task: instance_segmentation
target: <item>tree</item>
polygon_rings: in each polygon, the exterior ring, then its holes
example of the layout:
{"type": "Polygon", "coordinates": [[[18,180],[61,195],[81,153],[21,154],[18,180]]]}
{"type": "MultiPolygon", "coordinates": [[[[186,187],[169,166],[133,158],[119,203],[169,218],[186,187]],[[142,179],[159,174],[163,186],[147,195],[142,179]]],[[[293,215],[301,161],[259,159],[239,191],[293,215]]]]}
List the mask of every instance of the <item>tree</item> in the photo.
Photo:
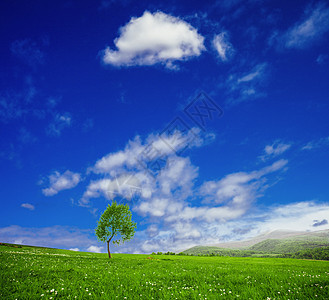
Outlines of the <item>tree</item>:
{"type": "Polygon", "coordinates": [[[137,224],[131,220],[132,215],[128,205],[118,204],[115,201],[108,205],[108,206],[101,216],[96,229],[95,230],[96,235],[98,239],[103,242],[107,242],[107,246],[109,258],[111,258],[111,254],[110,252],[109,245],[111,241],[115,244],[119,244],[131,239],[134,235],[137,224]]]}

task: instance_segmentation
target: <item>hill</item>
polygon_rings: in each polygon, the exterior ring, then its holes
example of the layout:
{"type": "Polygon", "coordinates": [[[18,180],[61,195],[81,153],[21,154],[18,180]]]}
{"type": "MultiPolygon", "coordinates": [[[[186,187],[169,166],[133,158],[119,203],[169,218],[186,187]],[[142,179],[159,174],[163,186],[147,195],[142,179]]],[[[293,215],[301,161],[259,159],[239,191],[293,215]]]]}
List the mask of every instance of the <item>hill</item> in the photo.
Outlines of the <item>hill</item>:
{"type": "Polygon", "coordinates": [[[238,249],[245,249],[268,239],[280,239],[303,240],[314,237],[317,238],[323,238],[329,240],[329,229],[325,230],[317,231],[310,232],[306,231],[297,231],[281,230],[277,230],[266,232],[253,238],[240,241],[226,242],[219,243],[206,245],[207,246],[212,246],[221,248],[238,249]]]}
{"type": "Polygon", "coordinates": [[[291,253],[308,249],[310,249],[329,246],[329,241],[325,239],[318,238],[311,239],[308,237],[305,239],[282,239],[284,240],[276,239],[269,239],[256,244],[250,247],[249,246],[249,250],[266,252],[273,253],[291,253]]]}
{"type": "Polygon", "coordinates": [[[325,247],[329,247],[329,230],[321,230],[323,231],[309,232],[273,231],[245,241],[223,243],[214,245],[204,246],[196,246],[182,252],[182,254],[195,255],[212,255],[235,256],[253,256],[271,254],[282,254],[293,253],[305,250],[325,247]]]}

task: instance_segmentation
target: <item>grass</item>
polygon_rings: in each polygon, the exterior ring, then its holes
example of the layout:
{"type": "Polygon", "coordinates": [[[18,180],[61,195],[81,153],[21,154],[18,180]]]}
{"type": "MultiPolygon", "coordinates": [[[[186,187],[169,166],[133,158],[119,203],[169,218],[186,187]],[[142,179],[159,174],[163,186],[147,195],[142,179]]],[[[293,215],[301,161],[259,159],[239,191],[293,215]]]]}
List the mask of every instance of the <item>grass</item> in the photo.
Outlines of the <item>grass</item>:
{"type": "Polygon", "coordinates": [[[114,254],[110,261],[105,254],[95,254],[45,248],[29,247],[16,248],[2,245],[0,249],[0,299],[132,299],[265,299],[329,299],[329,262],[291,259],[267,258],[203,257],[156,255],[154,256],[144,255],[114,254]]]}

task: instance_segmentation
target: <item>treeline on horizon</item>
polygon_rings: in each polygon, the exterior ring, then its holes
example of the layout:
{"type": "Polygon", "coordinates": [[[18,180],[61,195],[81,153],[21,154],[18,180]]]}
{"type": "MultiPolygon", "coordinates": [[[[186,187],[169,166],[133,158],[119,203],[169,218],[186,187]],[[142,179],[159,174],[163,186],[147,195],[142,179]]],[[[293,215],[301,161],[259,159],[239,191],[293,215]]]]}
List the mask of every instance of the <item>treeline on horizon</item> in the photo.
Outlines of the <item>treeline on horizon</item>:
{"type": "MultiPolygon", "coordinates": [[[[300,250],[295,252],[289,253],[271,253],[262,251],[246,250],[222,249],[224,248],[213,249],[214,247],[209,248],[213,248],[208,250],[204,249],[200,252],[196,251],[194,253],[182,252],[177,254],[173,252],[169,252],[169,251],[165,253],[161,252],[156,252],[158,253],[153,252],[152,255],[171,255],[194,256],[202,256],[233,257],[264,257],[262,258],[268,257],[285,258],[304,259],[325,260],[329,260],[329,246],[323,247],[300,250]]],[[[208,247],[201,247],[206,248],[208,247]]]]}

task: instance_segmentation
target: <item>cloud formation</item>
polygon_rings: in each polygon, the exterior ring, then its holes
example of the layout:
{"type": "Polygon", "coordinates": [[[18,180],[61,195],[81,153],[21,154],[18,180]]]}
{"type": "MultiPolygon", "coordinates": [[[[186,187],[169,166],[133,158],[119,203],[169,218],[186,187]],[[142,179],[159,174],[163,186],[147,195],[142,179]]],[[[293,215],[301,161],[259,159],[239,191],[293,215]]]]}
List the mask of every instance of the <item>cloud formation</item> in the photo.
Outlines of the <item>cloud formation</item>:
{"type": "Polygon", "coordinates": [[[307,144],[302,147],[302,150],[311,150],[316,149],[327,146],[329,145],[329,137],[324,137],[322,138],[308,142],[307,144]]]}
{"type": "Polygon", "coordinates": [[[91,246],[87,248],[88,253],[89,252],[98,253],[102,253],[103,247],[102,247],[91,245],[91,246]]]}
{"type": "Polygon", "coordinates": [[[275,230],[306,231],[315,231],[321,229],[329,229],[328,224],[324,224],[319,228],[313,226],[314,220],[314,216],[318,216],[320,220],[329,213],[329,208],[328,204],[323,204],[310,201],[306,201],[288,204],[282,204],[270,207],[265,210],[259,211],[257,210],[243,218],[237,218],[223,222],[205,222],[201,221],[195,222],[185,222],[183,221],[170,224],[164,228],[153,228],[155,233],[150,236],[149,229],[141,232],[137,232],[134,239],[128,244],[120,247],[120,251],[135,253],[150,253],[153,251],[181,251],[197,245],[209,245],[224,242],[248,239],[275,230]]]}
{"type": "Polygon", "coordinates": [[[97,245],[97,242],[92,230],[88,230],[65,226],[56,226],[36,228],[30,227],[23,227],[16,225],[10,225],[12,226],[4,227],[0,228],[0,239],[2,242],[23,244],[26,245],[40,246],[58,248],[63,248],[68,249],[73,248],[86,249],[93,245],[97,245]]]}
{"type": "Polygon", "coordinates": [[[62,113],[64,114],[57,113],[54,117],[54,119],[48,126],[46,130],[46,133],[51,136],[54,136],[59,137],[64,129],[71,126],[71,120],[72,122],[71,114],[67,113],[62,113]]]}
{"type": "Polygon", "coordinates": [[[78,252],[79,251],[81,250],[78,248],[70,248],[69,250],[78,252]]]}
{"type": "Polygon", "coordinates": [[[74,173],[68,170],[61,174],[57,171],[56,171],[52,174],[49,177],[49,187],[47,188],[42,189],[42,193],[46,196],[52,196],[63,190],[74,188],[80,181],[81,177],[79,173],[74,173]]]}
{"type": "MultiPolygon", "coordinates": [[[[115,246],[115,252],[126,253],[148,253],[160,251],[181,251],[196,245],[207,245],[227,241],[241,240],[254,237],[262,233],[269,232],[275,230],[310,231],[329,229],[327,218],[329,214],[329,205],[324,203],[317,203],[314,201],[305,201],[287,204],[281,204],[269,207],[264,211],[255,211],[244,218],[233,219],[226,222],[187,222],[181,221],[168,224],[164,227],[160,228],[159,223],[151,224],[144,230],[136,232],[134,239],[120,246],[115,246]]],[[[75,251],[104,252],[104,248],[100,243],[98,244],[92,231],[62,226],[56,226],[40,228],[32,228],[14,225],[0,228],[0,240],[3,242],[69,249],[75,251]]]]}
{"type": "Polygon", "coordinates": [[[161,12],[151,13],[146,10],[141,17],[133,18],[124,26],[120,30],[120,36],[114,40],[116,51],[108,47],[104,50],[103,63],[115,66],[127,66],[163,64],[169,68],[174,68],[174,61],[182,61],[199,55],[205,50],[204,43],[204,38],[198,33],[196,29],[182,19],[161,12]]]}
{"type": "MultiPolygon", "coordinates": [[[[261,230],[266,231],[270,231],[274,229],[279,229],[286,230],[286,229],[298,231],[309,230],[314,230],[314,220],[325,219],[329,214],[329,205],[325,203],[318,203],[314,201],[305,201],[299,202],[279,205],[276,207],[269,208],[257,226],[261,230]]],[[[328,225],[326,228],[320,228],[323,229],[329,229],[328,225]]]]}
{"type": "Polygon", "coordinates": [[[256,65],[249,71],[241,73],[241,72],[234,73],[230,75],[227,81],[227,85],[229,88],[228,93],[229,95],[228,102],[232,104],[236,104],[245,101],[261,97],[266,94],[260,90],[267,77],[269,71],[269,67],[267,63],[260,63],[256,65]]]}
{"type": "Polygon", "coordinates": [[[222,32],[222,33],[215,35],[212,42],[213,46],[217,52],[219,58],[224,62],[225,62],[231,59],[234,54],[234,49],[232,45],[229,41],[227,32],[222,32]]]}
{"type": "MultiPolygon", "coordinates": [[[[201,146],[209,142],[215,136],[210,133],[203,133],[199,128],[193,128],[184,132],[176,130],[169,135],[165,134],[158,135],[150,134],[143,143],[139,135],[129,141],[123,150],[108,154],[97,161],[93,167],[89,168],[89,172],[102,175],[101,179],[91,181],[88,186],[80,202],[81,205],[85,206],[89,204],[89,199],[101,196],[110,199],[120,194],[126,199],[131,199],[135,193],[141,194],[142,197],[148,198],[160,189],[162,193],[166,194],[171,190],[176,189],[176,195],[180,193],[186,192],[190,185],[189,181],[195,170],[189,168],[190,162],[188,158],[184,158],[177,155],[183,150],[201,146]],[[187,173],[183,176],[185,170],[187,173]],[[185,187],[182,183],[186,183],[185,187]]],[[[140,209],[147,209],[144,203],[140,209]]]]}
{"type": "Polygon", "coordinates": [[[316,5],[310,6],[305,10],[303,18],[284,33],[278,37],[279,43],[281,47],[290,48],[305,48],[310,46],[316,41],[321,39],[329,30],[329,8],[323,3],[321,2],[316,5]]]}
{"type": "Polygon", "coordinates": [[[21,204],[21,207],[25,208],[29,210],[34,210],[35,209],[34,205],[33,205],[29,203],[25,203],[21,204]]]}
{"type": "MultiPolygon", "coordinates": [[[[213,243],[218,242],[222,235],[217,227],[232,222],[236,222],[244,217],[271,184],[271,174],[285,170],[288,161],[282,159],[260,169],[249,172],[238,172],[226,175],[220,180],[205,181],[197,184],[199,173],[198,167],[193,165],[189,157],[179,156],[164,141],[169,141],[179,149],[184,146],[179,140],[188,136],[191,132],[176,132],[176,138],[169,136],[163,136],[164,140],[160,136],[152,134],[147,137],[144,142],[138,137],[128,142],[123,150],[109,154],[98,160],[89,171],[99,175],[99,179],[90,181],[80,202],[81,206],[92,206],[92,198],[104,197],[109,200],[114,199],[128,203],[134,212],[143,217],[144,222],[148,225],[147,230],[137,232],[133,241],[120,249],[130,252],[138,251],[143,253],[168,249],[180,249],[200,243],[213,243]],[[165,157],[165,162],[159,172],[153,175],[148,172],[154,162],[165,157]],[[138,155],[145,152],[152,153],[151,163],[142,167],[140,162],[144,165],[145,158],[138,155]],[[157,151],[149,151],[150,146],[156,147],[157,151]],[[133,197],[135,190],[138,194],[133,197]]],[[[206,137],[200,131],[191,143],[191,147],[199,147],[205,145],[206,137]]]]}
{"type": "Polygon", "coordinates": [[[272,145],[266,145],[264,149],[264,155],[260,156],[260,158],[264,161],[265,161],[272,158],[277,157],[277,156],[282,154],[288,150],[291,146],[291,144],[284,143],[279,140],[275,141],[272,145]]]}
{"type": "Polygon", "coordinates": [[[272,164],[259,170],[248,173],[244,172],[239,172],[230,174],[218,181],[212,181],[204,182],[199,189],[199,193],[205,203],[209,205],[194,207],[187,205],[174,215],[168,216],[166,220],[170,221],[177,220],[194,220],[203,221],[210,223],[217,221],[222,222],[238,218],[245,214],[257,198],[261,196],[263,191],[268,187],[265,184],[266,180],[265,175],[275,172],[284,168],[288,162],[287,160],[279,160],[272,164]]]}

